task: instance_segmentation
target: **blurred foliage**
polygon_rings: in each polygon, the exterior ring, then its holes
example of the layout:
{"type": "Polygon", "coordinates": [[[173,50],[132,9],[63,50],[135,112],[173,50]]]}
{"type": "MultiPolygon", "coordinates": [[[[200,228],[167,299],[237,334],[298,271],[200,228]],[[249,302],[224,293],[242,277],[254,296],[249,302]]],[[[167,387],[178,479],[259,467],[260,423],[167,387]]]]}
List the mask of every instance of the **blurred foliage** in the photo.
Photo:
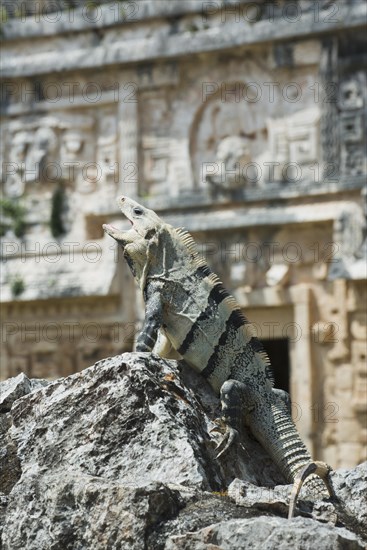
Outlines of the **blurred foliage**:
{"type": "Polygon", "coordinates": [[[11,292],[13,297],[17,297],[21,295],[24,292],[25,288],[25,284],[23,280],[20,276],[16,275],[14,278],[11,282],[11,292]]]}
{"type": "Polygon", "coordinates": [[[1,215],[0,230],[0,236],[4,236],[9,228],[14,231],[15,236],[19,238],[23,236],[25,231],[25,222],[24,218],[26,210],[17,200],[13,199],[6,198],[2,198],[0,201],[0,211],[1,215]]]}
{"type": "Polygon", "coordinates": [[[52,201],[50,221],[50,227],[52,235],[56,238],[60,236],[65,233],[65,230],[62,217],[64,207],[65,197],[64,190],[60,185],[55,191],[52,197],[52,201]]]}

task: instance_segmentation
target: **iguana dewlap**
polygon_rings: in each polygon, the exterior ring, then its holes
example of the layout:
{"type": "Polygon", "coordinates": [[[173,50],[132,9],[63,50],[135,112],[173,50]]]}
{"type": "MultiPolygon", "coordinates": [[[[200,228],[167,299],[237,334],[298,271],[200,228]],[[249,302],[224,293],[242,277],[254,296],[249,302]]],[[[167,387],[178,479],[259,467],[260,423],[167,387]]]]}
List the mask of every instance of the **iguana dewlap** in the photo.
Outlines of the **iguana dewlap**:
{"type": "MultiPolygon", "coordinates": [[[[287,393],[274,389],[269,361],[251,325],[244,316],[235,300],[224,288],[220,281],[199,255],[192,237],[186,231],[169,226],[151,210],[126,197],[119,197],[118,203],[124,215],[128,218],[132,225],[129,231],[121,231],[110,225],[104,225],[104,230],[122,246],[124,255],[143,292],[146,306],[144,327],[137,340],[137,351],[149,352],[157,348],[158,333],[164,337],[178,354],[193,368],[202,374],[221,398],[223,417],[226,432],[218,448],[220,452],[218,456],[224,453],[238,436],[241,424],[245,422],[255,437],[260,442],[289,481],[294,483],[291,499],[290,518],[293,514],[298,493],[305,478],[311,474],[316,474],[324,480],[331,496],[332,492],[328,476],[330,467],[321,462],[314,462],[301,439],[291,418],[287,393]]],[[[159,355],[164,356],[163,352],[158,350],[159,355]]]]}

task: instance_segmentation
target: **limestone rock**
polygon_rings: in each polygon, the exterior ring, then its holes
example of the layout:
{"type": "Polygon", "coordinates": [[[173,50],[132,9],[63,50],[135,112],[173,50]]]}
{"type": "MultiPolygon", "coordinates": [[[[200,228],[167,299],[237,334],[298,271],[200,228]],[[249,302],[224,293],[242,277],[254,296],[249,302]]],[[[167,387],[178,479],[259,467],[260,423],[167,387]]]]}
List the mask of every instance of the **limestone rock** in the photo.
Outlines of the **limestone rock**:
{"type": "Polygon", "coordinates": [[[69,473],[65,475],[27,475],[15,489],[9,504],[3,538],[4,550],[25,549],[44,550],[52,548],[63,550],[78,548],[103,549],[122,548],[138,550],[145,548],[146,533],[159,522],[164,521],[177,514],[180,504],[179,492],[171,490],[162,484],[152,484],[138,487],[88,475],[69,473]]]}
{"type": "Polygon", "coordinates": [[[204,379],[180,363],[163,360],[151,354],[128,353],[101,361],[79,373],[51,382],[40,390],[26,393],[36,385],[22,376],[4,383],[12,400],[11,410],[0,415],[2,435],[0,453],[2,472],[0,479],[0,521],[3,525],[2,540],[4,550],[66,550],[78,548],[134,549],[213,548],[245,548],[362,548],[363,529],[359,526],[367,511],[362,501],[363,479],[362,468],[334,474],[339,497],[357,499],[355,505],[341,511],[337,528],[327,518],[328,502],[306,503],[301,511],[308,518],[297,518],[289,523],[285,519],[290,486],[269,488],[284,481],[266,453],[249,435],[243,434],[242,446],[232,450],[221,461],[217,460],[208,432],[219,411],[219,401],[204,379]]]}
{"type": "Polygon", "coordinates": [[[367,507],[366,503],[367,485],[367,461],[352,469],[342,469],[331,473],[331,478],[334,489],[339,502],[338,509],[339,514],[344,522],[349,521],[354,527],[358,531],[367,539],[367,507]]]}
{"type": "Polygon", "coordinates": [[[0,383],[0,412],[10,411],[13,402],[22,397],[48,384],[47,380],[29,379],[23,372],[17,376],[0,383]]]}
{"type": "Polygon", "coordinates": [[[354,534],[343,528],[336,529],[330,526],[321,525],[311,520],[303,518],[296,518],[292,523],[282,518],[268,518],[261,517],[249,519],[235,519],[230,521],[217,523],[193,533],[169,537],[164,550],[213,550],[218,548],[225,550],[236,550],[240,548],[250,548],[254,550],[272,550],[276,548],[280,550],[289,550],[293,549],[312,550],[319,548],[323,550],[346,550],[363,549],[362,545],[354,534]]]}
{"type": "Polygon", "coordinates": [[[11,438],[9,432],[12,423],[11,416],[8,412],[4,414],[0,414],[0,439],[1,443],[0,450],[0,492],[6,495],[9,493],[19,478],[21,473],[20,464],[17,454],[17,448],[15,443],[11,438]]]}

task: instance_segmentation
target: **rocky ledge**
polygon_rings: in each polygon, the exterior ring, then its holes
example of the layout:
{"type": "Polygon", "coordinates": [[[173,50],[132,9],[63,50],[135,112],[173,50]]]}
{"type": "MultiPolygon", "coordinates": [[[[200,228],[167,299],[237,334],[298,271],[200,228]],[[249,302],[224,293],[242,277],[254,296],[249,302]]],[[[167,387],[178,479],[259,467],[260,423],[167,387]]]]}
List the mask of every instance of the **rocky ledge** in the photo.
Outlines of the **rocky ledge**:
{"type": "Polygon", "coordinates": [[[3,550],[103,550],[108,549],[165,550],[262,549],[363,549],[367,538],[366,465],[331,473],[336,499],[321,501],[301,492],[296,517],[289,522],[286,518],[290,488],[264,451],[248,434],[244,433],[241,444],[219,460],[215,460],[214,441],[208,434],[219,411],[219,401],[204,380],[181,363],[163,360],[151,354],[128,353],[101,361],[82,372],[51,382],[30,380],[23,374],[1,383],[0,412],[1,447],[0,452],[0,503],[3,550]]]}

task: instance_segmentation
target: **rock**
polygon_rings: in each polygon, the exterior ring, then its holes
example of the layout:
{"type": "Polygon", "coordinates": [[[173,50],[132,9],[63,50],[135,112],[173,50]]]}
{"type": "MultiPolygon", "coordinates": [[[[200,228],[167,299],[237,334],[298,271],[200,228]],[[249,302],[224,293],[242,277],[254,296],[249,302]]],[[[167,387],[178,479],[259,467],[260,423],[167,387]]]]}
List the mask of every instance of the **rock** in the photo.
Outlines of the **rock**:
{"type": "Polygon", "coordinates": [[[18,455],[21,460],[23,473],[36,467],[39,472],[70,469],[85,474],[141,485],[152,481],[185,484],[212,490],[218,489],[222,482],[219,468],[210,457],[212,453],[204,415],[197,412],[197,404],[194,397],[185,390],[179,379],[179,371],[166,362],[151,358],[146,354],[126,354],[104,360],[81,372],[49,384],[42,392],[37,392],[15,403],[12,409],[13,425],[11,429],[12,437],[18,443],[18,455]]]}
{"type": "Polygon", "coordinates": [[[27,475],[16,488],[9,504],[3,538],[3,550],[25,549],[46,550],[52,548],[62,550],[78,548],[102,549],[123,548],[134,550],[144,549],[146,534],[158,523],[164,521],[177,514],[180,504],[180,497],[178,491],[172,491],[162,484],[148,484],[141,487],[124,484],[87,475],[68,473],[64,476],[56,475],[27,475]]]}
{"type": "Polygon", "coordinates": [[[0,492],[6,495],[10,493],[11,490],[21,475],[21,471],[20,462],[17,455],[17,448],[15,443],[10,436],[9,431],[12,424],[11,414],[7,413],[5,414],[0,414],[0,439],[1,443],[0,452],[0,492]]]}
{"type": "MultiPolygon", "coordinates": [[[[237,505],[256,510],[273,512],[284,517],[288,516],[289,499],[290,497],[292,486],[290,485],[275,486],[274,488],[266,487],[258,487],[246,481],[235,479],[230,485],[228,489],[228,495],[237,505]]],[[[315,496],[312,501],[300,499],[297,506],[296,513],[304,516],[313,518],[327,523],[336,524],[338,519],[335,507],[332,502],[323,500],[317,500],[315,496]]],[[[310,494],[308,491],[306,499],[310,499],[310,494]]],[[[304,496],[305,486],[302,491],[304,496]]]]}
{"type": "Polygon", "coordinates": [[[43,387],[50,382],[46,380],[36,379],[29,379],[23,372],[17,376],[4,381],[0,383],[0,412],[10,411],[13,402],[30,393],[43,387]]]}
{"type": "Polygon", "coordinates": [[[244,432],[240,445],[219,461],[215,459],[214,444],[208,433],[219,413],[219,401],[203,378],[181,363],[163,360],[151,354],[127,353],[97,363],[84,371],[48,384],[39,391],[33,391],[36,385],[23,376],[3,383],[7,389],[6,413],[0,415],[0,427],[2,431],[0,517],[3,527],[3,550],[64,550],[80,548],[133,549],[159,550],[175,548],[316,548],[362,548],[364,533],[361,524],[367,510],[361,499],[364,485],[362,468],[333,473],[337,494],[345,499],[357,498],[357,505],[339,509],[328,501],[302,502],[298,509],[305,517],[286,522],[290,486],[269,487],[284,482],[280,473],[258,443],[244,432]],[[330,523],[335,509],[338,514],[338,527],[330,523]]]}
{"type": "Polygon", "coordinates": [[[8,497],[2,493],[0,493],[0,548],[2,547],[1,540],[2,540],[3,526],[5,520],[6,510],[7,512],[8,497]]]}
{"type": "Polygon", "coordinates": [[[296,549],[311,550],[318,548],[325,550],[355,550],[364,548],[363,544],[357,540],[357,536],[343,528],[336,528],[331,526],[319,524],[312,520],[304,518],[296,518],[290,522],[282,518],[267,518],[262,517],[249,519],[234,519],[230,521],[222,522],[207,527],[196,532],[170,536],[166,542],[165,550],[235,550],[249,548],[253,550],[292,550],[296,549]]]}
{"type": "Polygon", "coordinates": [[[366,503],[367,487],[367,461],[350,470],[342,469],[332,472],[331,477],[332,482],[338,501],[336,506],[338,514],[343,523],[347,524],[358,533],[367,539],[367,507],[366,503]]]}
{"type": "Polygon", "coordinates": [[[259,510],[264,509],[270,511],[276,511],[285,517],[287,515],[290,492],[291,492],[291,485],[278,486],[274,488],[266,487],[258,487],[246,481],[235,479],[228,488],[228,495],[237,505],[259,510]]]}

